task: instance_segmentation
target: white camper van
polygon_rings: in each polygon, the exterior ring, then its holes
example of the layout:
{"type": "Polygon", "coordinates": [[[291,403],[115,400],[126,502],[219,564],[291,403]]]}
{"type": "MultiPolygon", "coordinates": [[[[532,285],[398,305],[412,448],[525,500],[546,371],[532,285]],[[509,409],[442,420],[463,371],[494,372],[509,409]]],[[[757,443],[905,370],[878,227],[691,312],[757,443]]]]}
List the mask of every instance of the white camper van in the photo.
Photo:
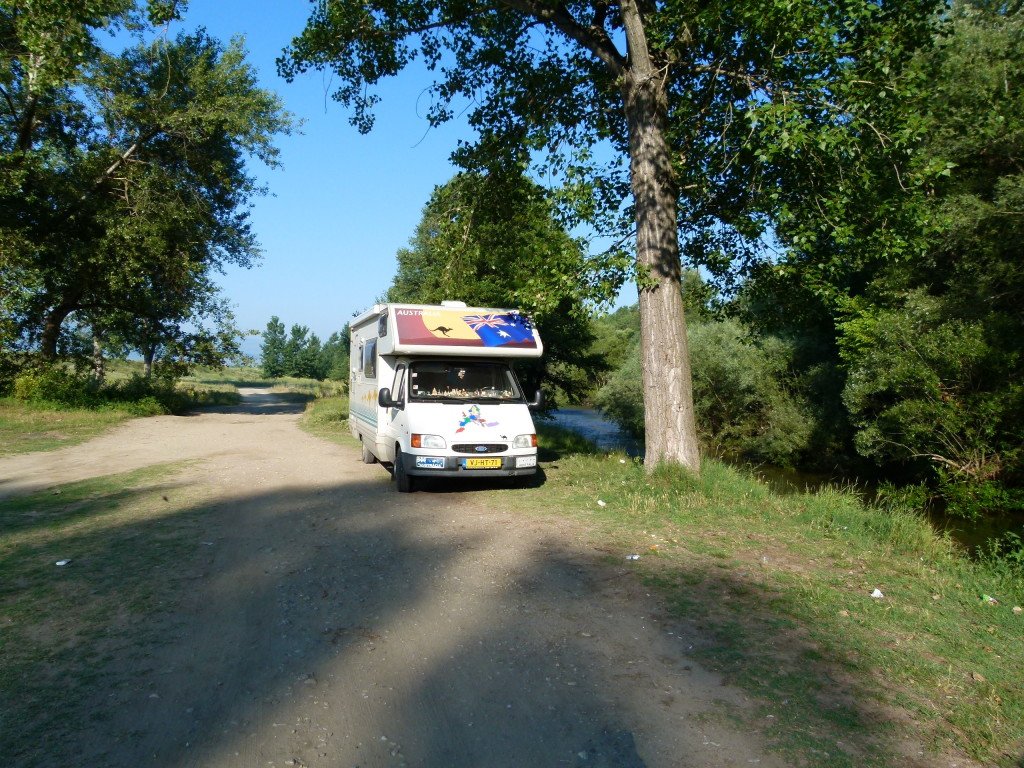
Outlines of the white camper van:
{"type": "Polygon", "coordinates": [[[539,358],[543,351],[541,339],[529,319],[515,310],[467,307],[463,302],[445,302],[441,305],[379,304],[361,315],[351,323],[350,431],[362,444],[363,461],[391,464],[399,492],[413,491],[417,477],[482,477],[530,475],[537,471],[537,435],[529,410],[540,405],[540,392],[529,403],[510,365],[517,358],[539,358]]]}

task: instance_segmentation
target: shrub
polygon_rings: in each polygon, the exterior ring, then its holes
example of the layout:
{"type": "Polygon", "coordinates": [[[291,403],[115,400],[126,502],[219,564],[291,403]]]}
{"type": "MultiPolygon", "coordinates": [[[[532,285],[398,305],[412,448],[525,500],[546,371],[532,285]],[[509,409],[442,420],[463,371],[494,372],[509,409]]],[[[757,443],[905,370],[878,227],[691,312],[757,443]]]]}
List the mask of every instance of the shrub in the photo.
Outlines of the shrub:
{"type": "Polygon", "coordinates": [[[858,452],[882,466],[914,468],[940,492],[950,513],[970,518],[1021,508],[1022,452],[1020,425],[1024,416],[1024,388],[1017,375],[1017,354],[1008,354],[1005,347],[983,320],[948,317],[940,300],[920,293],[907,296],[904,306],[894,309],[867,308],[843,324],[840,350],[849,374],[843,397],[857,431],[855,442],[858,452]]]}
{"type": "Polygon", "coordinates": [[[102,385],[94,378],[86,374],[74,372],[58,364],[38,364],[16,375],[12,395],[22,401],[65,408],[78,408],[122,410],[137,416],[159,415],[182,409],[185,405],[184,398],[176,392],[172,383],[159,380],[150,380],[136,374],[125,380],[102,385]]]}
{"type": "MultiPolygon", "coordinates": [[[[698,430],[705,445],[714,453],[731,454],[781,464],[789,464],[808,446],[814,422],[805,405],[788,387],[790,349],[780,340],[771,337],[755,342],[739,322],[733,320],[692,324],[688,334],[693,375],[694,399],[698,430]]],[[[635,436],[642,436],[644,427],[641,364],[639,346],[634,347],[628,358],[598,393],[594,403],[611,419],[635,436]]]]}
{"type": "Polygon", "coordinates": [[[642,371],[639,345],[634,345],[621,366],[611,374],[607,382],[598,392],[594,401],[596,406],[609,418],[634,437],[642,438],[644,433],[644,414],[642,380],[642,371]]]}
{"type": "Polygon", "coordinates": [[[99,403],[94,382],[85,376],[77,374],[59,365],[37,365],[20,373],[15,377],[12,395],[16,398],[27,402],[46,403],[72,407],[92,407],[99,403]]]}

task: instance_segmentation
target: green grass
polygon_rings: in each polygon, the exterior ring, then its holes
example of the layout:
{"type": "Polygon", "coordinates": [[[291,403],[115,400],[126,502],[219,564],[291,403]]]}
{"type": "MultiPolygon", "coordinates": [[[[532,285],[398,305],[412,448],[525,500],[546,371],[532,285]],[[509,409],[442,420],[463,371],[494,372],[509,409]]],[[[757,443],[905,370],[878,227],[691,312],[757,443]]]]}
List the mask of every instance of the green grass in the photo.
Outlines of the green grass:
{"type": "Polygon", "coordinates": [[[56,406],[32,405],[9,398],[0,398],[0,456],[37,451],[46,451],[85,441],[134,416],[130,412],[114,410],[65,409],[56,406]]]}
{"type": "Polygon", "coordinates": [[[556,461],[563,456],[577,454],[597,454],[598,450],[593,442],[570,430],[542,423],[537,424],[538,440],[538,460],[542,462],[556,461]]]}
{"type": "Polygon", "coordinates": [[[0,502],[0,707],[0,752],[8,764],[74,764],[74,755],[62,754],[61,734],[67,733],[66,722],[85,722],[102,702],[93,701],[97,691],[131,687],[132,681],[120,679],[110,660],[130,656],[151,640],[145,619],[155,605],[174,600],[181,588],[175,577],[176,565],[197,549],[201,512],[189,488],[177,486],[172,476],[180,465],[165,465],[116,476],[64,485],[46,492],[0,502]],[[55,563],[70,560],[63,568],[55,563]]]}
{"type": "Polygon", "coordinates": [[[699,626],[713,640],[692,653],[758,700],[766,738],[793,762],[826,766],[890,766],[903,762],[898,746],[903,738],[919,739],[932,752],[963,753],[983,764],[1014,766],[1024,749],[1024,616],[1012,612],[1024,602],[1024,576],[1006,563],[968,558],[916,513],[867,507],[852,493],[829,489],[813,494],[779,496],[759,481],[721,463],[707,461],[699,478],[665,467],[647,475],[638,461],[555,442],[542,457],[546,481],[540,488],[499,490],[492,493],[529,495],[529,503],[515,506],[579,518],[616,560],[636,569],[680,617],[699,626]],[[997,597],[999,604],[982,602],[982,594],[997,597]],[[870,597],[876,587],[886,595],[882,600],[870,597]],[[637,562],[623,560],[632,552],[642,556],[637,562]]]}
{"type": "Polygon", "coordinates": [[[264,378],[261,369],[257,367],[228,367],[220,369],[198,368],[181,381],[207,387],[231,387],[236,388],[240,386],[274,386],[276,380],[264,378]]]}
{"type": "Polygon", "coordinates": [[[300,424],[304,430],[316,436],[341,445],[358,448],[359,444],[349,431],[348,424],[348,399],[345,395],[319,398],[308,402],[300,424]]]}
{"type": "Polygon", "coordinates": [[[347,393],[347,382],[329,380],[321,381],[314,379],[290,377],[270,378],[264,377],[260,369],[255,367],[232,367],[221,369],[199,369],[189,376],[182,379],[182,382],[209,389],[228,387],[269,387],[276,392],[289,392],[302,394],[314,397],[329,397],[342,396],[347,393]]]}

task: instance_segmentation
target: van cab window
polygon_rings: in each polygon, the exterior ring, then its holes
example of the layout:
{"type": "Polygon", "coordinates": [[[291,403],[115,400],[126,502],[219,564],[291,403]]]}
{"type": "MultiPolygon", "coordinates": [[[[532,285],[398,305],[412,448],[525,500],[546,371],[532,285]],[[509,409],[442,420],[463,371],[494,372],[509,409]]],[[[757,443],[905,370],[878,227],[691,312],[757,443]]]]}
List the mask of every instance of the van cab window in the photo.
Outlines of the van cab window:
{"type": "Polygon", "coordinates": [[[411,400],[424,401],[522,401],[522,394],[515,377],[508,365],[503,363],[425,361],[411,363],[409,370],[409,394],[411,400]]]}

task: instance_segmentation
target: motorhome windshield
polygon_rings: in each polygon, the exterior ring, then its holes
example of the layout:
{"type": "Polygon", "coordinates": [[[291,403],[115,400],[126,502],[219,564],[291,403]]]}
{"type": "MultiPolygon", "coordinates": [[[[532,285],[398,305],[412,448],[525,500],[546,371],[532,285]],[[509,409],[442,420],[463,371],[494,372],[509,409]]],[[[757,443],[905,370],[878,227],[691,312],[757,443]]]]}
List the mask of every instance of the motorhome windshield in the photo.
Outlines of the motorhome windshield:
{"type": "Polygon", "coordinates": [[[425,361],[411,363],[409,378],[410,399],[416,401],[521,401],[522,397],[514,375],[508,365],[504,363],[425,361]]]}

